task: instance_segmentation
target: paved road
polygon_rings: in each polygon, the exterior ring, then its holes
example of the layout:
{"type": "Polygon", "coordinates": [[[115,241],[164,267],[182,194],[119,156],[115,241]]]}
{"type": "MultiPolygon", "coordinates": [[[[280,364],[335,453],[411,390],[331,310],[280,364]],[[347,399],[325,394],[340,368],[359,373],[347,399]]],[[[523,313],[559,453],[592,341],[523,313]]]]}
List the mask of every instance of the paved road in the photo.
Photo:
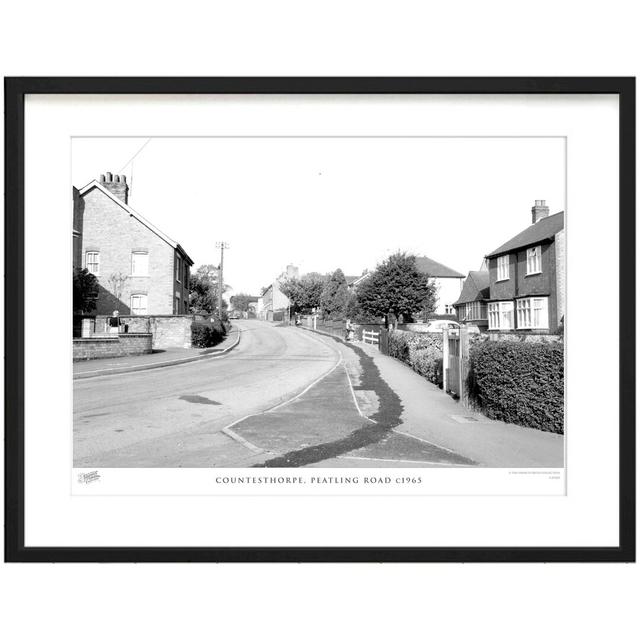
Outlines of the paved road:
{"type": "Polygon", "coordinates": [[[313,335],[290,327],[278,327],[258,321],[236,321],[241,333],[241,345],[224,357],[162,369],[74,381],[74,464],[79,467],[246,466],[256,457],[255,452],[220,431],[223,427],[249,414],[260,412],[292,397],[336,366],[340,356],[336,348],[313,335]]]}
{"type": "Polygon", "coordinates": [[[397,429],[402,425],[403,403],[382,376],[372,357],[356,346],[294,327],[281,327],[258,321],[237,321],[241,334],[240,346],[222,357],[176,366],[74,381],[74,466],[79,467],[237,467],[263,466],[282,467],[317,466],[339,467],[442,466],[467,466],[475,463],[468,458],[397,429]]]}

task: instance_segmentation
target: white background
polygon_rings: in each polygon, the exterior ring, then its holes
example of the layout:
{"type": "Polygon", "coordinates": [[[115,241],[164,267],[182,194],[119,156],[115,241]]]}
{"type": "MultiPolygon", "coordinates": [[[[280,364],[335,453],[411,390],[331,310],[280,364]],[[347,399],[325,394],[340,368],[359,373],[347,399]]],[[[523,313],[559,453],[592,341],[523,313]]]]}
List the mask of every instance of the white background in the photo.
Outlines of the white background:
{"type": "MultiPolygon", "coordinates": [[[[25,112],[25,287],[39,293],[26,299],[25,392],[25,541],[28,546],[163,546],[615,546],[618,541],[618,445],[616,428],[602,438],[602,425],[617,424],[617,288],[609,270],[594,268],[592,247],[598,246],[598,261],[605,266],[619,263],[617,217],[613,215],[602,225],[602,211],[617,211],[618,108],[616,96],[246,96],[114,96],[29,96],[25,112]],[[175,486],[181,494],[201,493],[206,471],[165,470],[160,475],[144,470],[106,470],[100,485],[89,485],[83,493],[123,493],[123,479],[131,476],[130,497],[118,500],[107,495],[82,498],[70,495],[71,339],[47,340],[46,357],[42,357],[40,309],[45,308],[55,317],[68,317],[65,335],[71,336],[71,285],[66,278],[71,250],[71,228],[60,221],[65,212],[71,220],[69,159],[71,136],[88,132],[101,135],[127,135],[143,129],[162,135],[231,135],[260,132],[266,135],[334,134],[377,135],[567,135],[567,227],[566,422],[568,485],[567,496],[548,495],[562,493],[562,479],[509,475],[488,469],[470,470],[433,469],[423,475],[422,497],[413,487],[395,499],[381,489],[364,497],[352,497],[355,489],[345,487],[340,499],[303,497],[306,487],[292,487],[288,498],[279,497],[287,487],[258,491],[236,486],[224,492],[244,493],[242,502],[215,495],[180,499],[162,491],[163,483],[177,475],[175,486]],[[581,346],[593,339],[590,326],[579,319],[594,290],[607,292],[609,307],[608,348],[589,353],[581,346]],[[62,284],[41,288],[40,256],[47,255],[52,245],[60,249],[47,259],[48,275],[62,284]],[[599,395],[587,404],[580,396],[594,385],[593,370],[609,372],[598,380],[599,395]],[[459,494],[451,501],[437,495],[450,492],[459,494]],[[194,490],[186,478],[201,478],[194,490]],[[158,496],[146,497],[155,483],[158,496]],[[273,522],[271,527],[255,527],[261,521],[273,522]],[[512,496],[529,492],[527,500],[512,496]]],[[[419,163],[418,145],[405,150],[410,162],[419,163]]],[[[291,242],[298,242],[298,229],[291,229],[291,242]]],[[[468,188],[462,173],[459,188],[468,188]]],[[[489,209],[486,224],[494,224],[489,209]]]]}
{"type": "MultiPolygon", "coordinates": [[[[227,4],[184,2],[177,5],[118,3],[105,4],[24,2],[3,11],[2,72],[9,75],[507,75],[634,75],[638,73],[637,17],[631,13],[632,2],[574,3],[541,2],[521,8],[509,2],[459,2],[432,8],[423,3],[327,2],[310,6],[297,2],[227,4]]],[[[438,566],[53,566],[2,566],[2,624],[10,637],[121,638],[146,637],[339,637],[440,637],[541,638],[627,636],[637,625],[638,570],[636,566],[494,566],[478,565],[438,566]]]]}

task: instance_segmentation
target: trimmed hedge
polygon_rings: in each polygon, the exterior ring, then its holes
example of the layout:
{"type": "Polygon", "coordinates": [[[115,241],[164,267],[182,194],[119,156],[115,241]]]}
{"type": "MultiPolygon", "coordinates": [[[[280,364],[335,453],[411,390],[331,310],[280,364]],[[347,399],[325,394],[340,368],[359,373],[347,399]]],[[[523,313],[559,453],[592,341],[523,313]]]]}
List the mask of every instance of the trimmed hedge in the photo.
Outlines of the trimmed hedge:
{"type": "Polygon", "coordinates": [[[475,345],[471,350],[470,359],[469,391],[471,397],[488,417],[548,432],[564,434],[564,348],[562,343],[549,343],[488,341],[475,345]]]}
{"type": "Polygon", "coordinates": [[[212,318],[210,322],[204,323],[193,323],[191,326],[191,342],[193,347],[202,348],[212,347],[220,343],[227,333],[226,328],[220,320],[216,318],[212,318]]]}
{"type": "Polygon", "coordinates": [[[442,334],[419,333],[399,330],[389,332],[389,355],[404,362],[410,366],[418,373],[434,384],[442,387],[442,371],[443,365],[442,334]]]}

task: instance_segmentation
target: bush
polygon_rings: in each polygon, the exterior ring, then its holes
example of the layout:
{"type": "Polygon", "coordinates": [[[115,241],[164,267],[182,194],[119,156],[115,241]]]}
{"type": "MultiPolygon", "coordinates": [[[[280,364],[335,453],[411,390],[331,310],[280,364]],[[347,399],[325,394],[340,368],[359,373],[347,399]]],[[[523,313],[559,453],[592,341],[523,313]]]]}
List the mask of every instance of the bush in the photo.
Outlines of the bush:
{"type": "Polygon", "coordinates": [[[217,318],[210,323],[193,323],[191,326],[191,338],[192,346],[199,348],[206,348],[214,346],[220,343],[223,339],[226,333],[223,324],[217,318]]]}
{"type": "Polygon", "coordinates": [[[469,393],[471,397],[488,417],[548,432],[564,433],[564,349],[561,343],[489,341],[472,346],[470,357],[469,393]]]}
{"type": "Polygon", "coordinates": [[[389,332],[389,355],[398,359],[409,365],[418,373],[434,384],[442,387],[442,370],[443,364],[442,355],[442,335],[411,332],[399,330],[389,332]]]}

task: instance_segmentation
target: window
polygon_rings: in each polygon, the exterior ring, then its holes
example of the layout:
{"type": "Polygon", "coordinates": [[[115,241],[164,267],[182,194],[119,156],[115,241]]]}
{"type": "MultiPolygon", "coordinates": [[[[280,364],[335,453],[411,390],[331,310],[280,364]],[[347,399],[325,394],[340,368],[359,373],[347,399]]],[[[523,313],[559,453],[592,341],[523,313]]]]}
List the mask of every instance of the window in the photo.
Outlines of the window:
{"type": "Polygon", "coordinates": [[[513,329],[514,304],[510,301],[501,302],[489,303],[488,308],[489,330],[506,330],[513,329]]]}
{"type": "Polygon", "coordinates": [[[148,276],[148,272],[149,256],[147,252],[132,252],[131,269],[131,276],[148,276]]]}
{"type": "Polygon", "coordinates": [[[509,255],[505,255],[498,257],[497,262],[497,280],[509,280],[509,255]]]}
{"type": "Polygon", "coordinates": [[[147,315],[147,294],[135,294],[131,296],[130,303],[131,312],[136,315],[147,315]]]}
{"type": "Polygon", "coordinates": [[[452,315],[456,314],[455,313],[455,311],[453,305],[445,304],[445,314],[452,315]]]}
{"type": "Polygon", "coordinates": [[[99,275],[100,260],[100,256],[99,252],[92,252],[94,251],[86,253],[85,265],[87,270],[91,273],[95,275],[99,275]]]}
{"type": "Polygon", "coordinates": [[[532,248],[527,249],[527,255],[526,274],[529,275],[539,273],[542,271],[541,266],[541,246],[537,246],[532,248]]]}
{"type": "Polygon", "coordinates": [[[545,297],[538,298],[526,298],[517,300],[517,329],[548,329],[548,299],[545,297]]]}
{"type": "Polygon", "coordinates": [[[487,319],[487,309],[485,303],[478,301],[466,303],[464,307],[463,320],[483,320],[487,319]]]}
{"type": "Polygon", "coordinates": [[[176,281],[181,282],[181,261],[177,256],[176,258],[175,273],[175,277],[176,281]]]}

